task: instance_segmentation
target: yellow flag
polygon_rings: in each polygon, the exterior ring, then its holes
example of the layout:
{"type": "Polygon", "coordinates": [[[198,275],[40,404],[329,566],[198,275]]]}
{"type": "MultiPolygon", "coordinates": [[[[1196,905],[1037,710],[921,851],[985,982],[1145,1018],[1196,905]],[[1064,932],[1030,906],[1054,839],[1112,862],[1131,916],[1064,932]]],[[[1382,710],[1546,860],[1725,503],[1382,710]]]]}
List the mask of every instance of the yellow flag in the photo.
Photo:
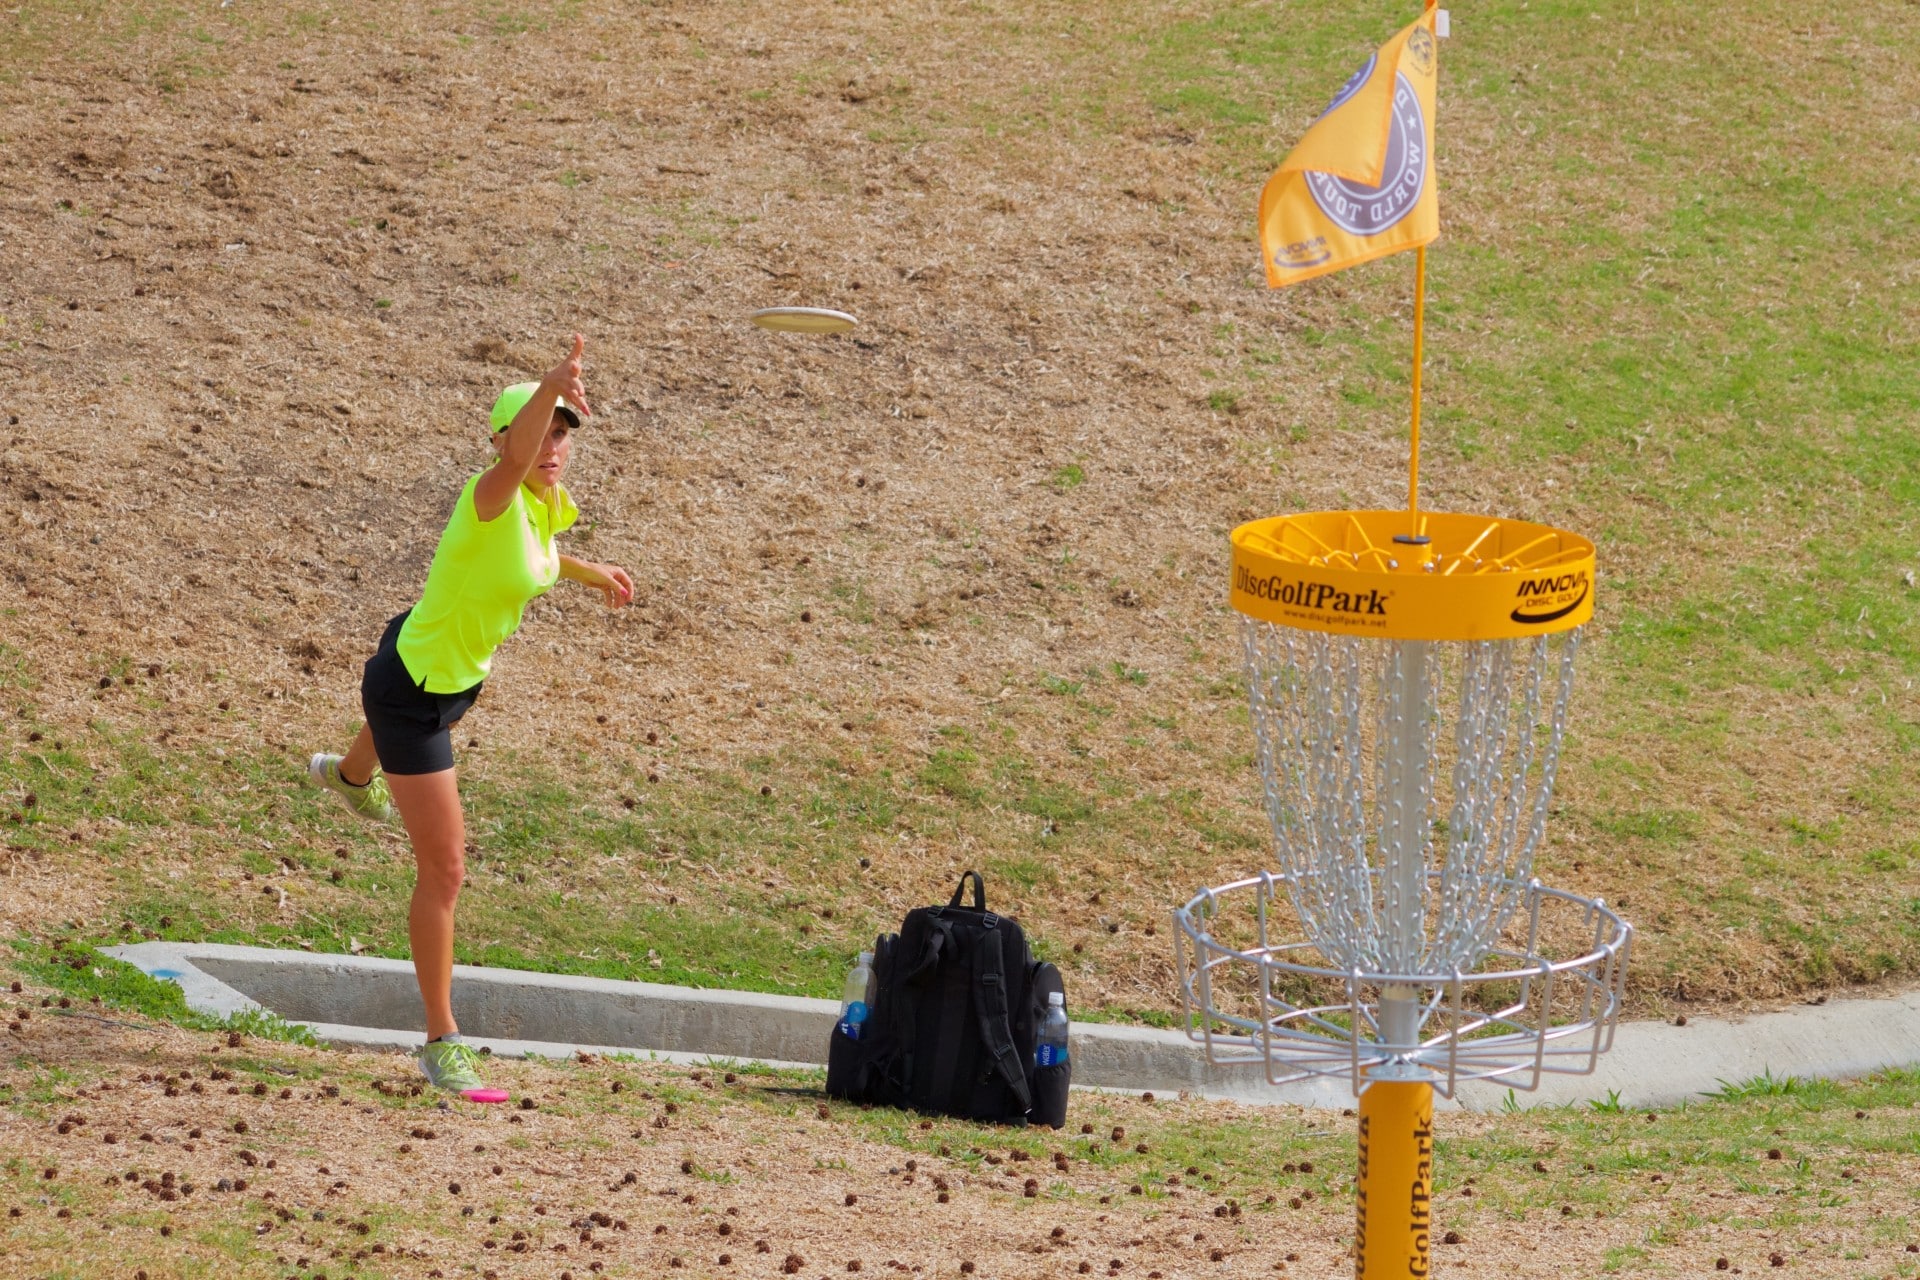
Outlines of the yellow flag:
{"type": "Polygon", "coordinates": [[[1259,207],[1259,231],[1268,284],[1280,288],[1434,241],[1438,234],[1437,190],[1432,161],[1437,64],[1434,0],[1420,18],[1390,39],[1354,74],[1264,186],[1259,207]]]}

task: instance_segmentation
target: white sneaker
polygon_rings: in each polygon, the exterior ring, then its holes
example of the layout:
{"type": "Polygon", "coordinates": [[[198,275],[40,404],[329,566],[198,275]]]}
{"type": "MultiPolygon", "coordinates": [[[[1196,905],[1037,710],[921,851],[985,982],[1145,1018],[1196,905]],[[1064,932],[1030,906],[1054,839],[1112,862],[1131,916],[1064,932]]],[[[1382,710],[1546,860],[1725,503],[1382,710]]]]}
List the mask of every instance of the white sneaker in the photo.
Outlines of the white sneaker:
{"type": "Polygon", "coordinates": [[[389,790],[383,776],[376,771],[365,785],[355,786],[345,781],[338,770],[342,756],[322,753],[313,755],[309,765],[309,778],[314,784],[334,792],[342,798],[344,804],[358,816],[373,821],[390,822],[394,815],[389,790]]]}

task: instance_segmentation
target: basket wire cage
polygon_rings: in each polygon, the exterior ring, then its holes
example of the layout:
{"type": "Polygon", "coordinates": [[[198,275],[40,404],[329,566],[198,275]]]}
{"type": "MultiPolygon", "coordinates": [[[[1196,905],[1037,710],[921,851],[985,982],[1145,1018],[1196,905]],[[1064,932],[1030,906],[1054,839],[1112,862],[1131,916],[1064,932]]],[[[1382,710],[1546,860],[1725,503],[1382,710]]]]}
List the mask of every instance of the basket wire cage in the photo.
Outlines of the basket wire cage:
{"type": "Polygon", "coordinates": [[[1496,1079],[1516,1089],[1535,1089],[1545,1074],[1590,1072],[1614,1036],[1633,930],[1601,900],[1542,886],[1531,871],[1548,826],[1591,576],[1567,569],[1591,544],[1531,525],[1510,531],[1478,517],[1408,556],[1367,537],[1365,513],[1320,513],[1236,530],[1235,606],[1241,609],[1243,663],[1274,860],[1272,869],[1202,891],[1174,913],[1176,956],[1189,1033],[1217,1064],[1260,1064],[1271,1083],[1344,1074],[1357,1095],[1378,1079],[1424,1080],[1449,1097],[1461,1080],[1496,1079]],[[1299,607],[1326,602],[1325,588],[1270,584],[1297,565],[1372,582],[1368,607],[1393,597],[1378,582],[1411,579],[1433,595],[1424,615],[1389,635],[1358,632],[1336,616],[1299,607]],[[1563,591],[1575,607],[1507,611],[1514,624],[1487,635],[1456,634],[1491,586],[1524,599],[1563,591]]]}

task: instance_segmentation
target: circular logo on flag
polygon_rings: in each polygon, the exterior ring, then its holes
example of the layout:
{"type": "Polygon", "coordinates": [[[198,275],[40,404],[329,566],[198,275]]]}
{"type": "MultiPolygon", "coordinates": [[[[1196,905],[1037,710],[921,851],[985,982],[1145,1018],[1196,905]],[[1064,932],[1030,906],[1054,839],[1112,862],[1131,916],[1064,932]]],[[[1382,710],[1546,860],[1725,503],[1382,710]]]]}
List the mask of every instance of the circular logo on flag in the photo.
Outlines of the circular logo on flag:
{"type": "Polygon", "coordinates": [[[1357,236],[1374,236],[1396,225],[1415,207],[1423,191],[1427,172],[1426,129],[1419,97],[1405,76],[1396,72],[1395,90],[1390,115],[1390,125],[1380,185],[1372,186],[1319,171],[1303,172],[1309,192],[1322,213],[1340,229],[1357,236]]]}
{"type": "Polygon", "coordinates": [[[1351,76],[1316,120],[1329,114],[1351,99],[1369,80],[1378,60],[1377,52],[1370,55],[1365,63],[1351,76]]]}

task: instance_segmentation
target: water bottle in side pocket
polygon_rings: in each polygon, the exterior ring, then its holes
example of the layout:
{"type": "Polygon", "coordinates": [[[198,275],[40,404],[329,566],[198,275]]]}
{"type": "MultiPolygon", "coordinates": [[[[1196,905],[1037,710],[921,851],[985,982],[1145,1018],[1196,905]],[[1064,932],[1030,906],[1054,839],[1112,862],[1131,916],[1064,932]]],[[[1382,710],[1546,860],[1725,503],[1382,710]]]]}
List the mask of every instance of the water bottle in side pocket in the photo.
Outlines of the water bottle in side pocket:
{"type": "Polygon", "coordinates": [[[1069,1023],[1064,1005],[1064,995],[1059,992],[1048,992],[1048,1008],[1039,1026],[1035,1057],[1036,1066],[1044,1068],[1065,1064],[1068,1060],[1069,1023]]]}
{"type": "Polygon", "coordinates": [[[872,967],[873,953],[864,951],[859,954],[855,965],[849,973],[843,988],[842,1010],[838,1028],[850,1040],[859,1040],[869,1013],[869,994],[873,978],[872,967]]]}

